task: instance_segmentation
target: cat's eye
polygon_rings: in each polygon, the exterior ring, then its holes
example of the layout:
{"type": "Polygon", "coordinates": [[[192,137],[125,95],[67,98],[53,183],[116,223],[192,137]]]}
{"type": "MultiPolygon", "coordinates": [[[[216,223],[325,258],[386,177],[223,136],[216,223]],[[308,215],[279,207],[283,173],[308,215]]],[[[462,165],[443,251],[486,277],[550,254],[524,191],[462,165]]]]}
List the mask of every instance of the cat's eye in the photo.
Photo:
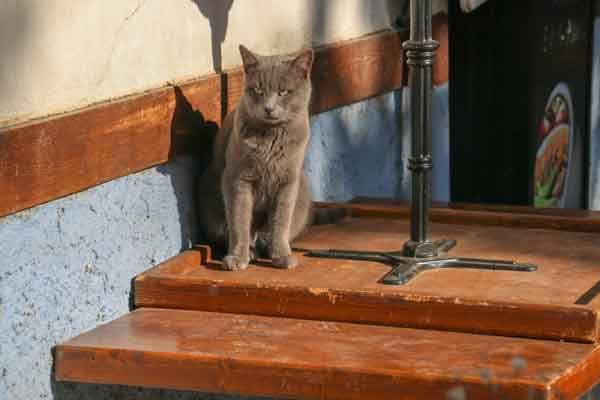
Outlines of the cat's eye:
{"type": "Polygon", "coordinates": [[[252,88],[252,90],[255,94],[261,96],[259,95],[263,95],[264,92],[263,91],[260,87],[256,87],[252,88]]]}
{"type": "Polygon", "coordinates": [[[286,96],[291,93],[290,92],[289,90],[282,90],[278,92],[279,96],[284,97],[282,96],[286,96]]]}

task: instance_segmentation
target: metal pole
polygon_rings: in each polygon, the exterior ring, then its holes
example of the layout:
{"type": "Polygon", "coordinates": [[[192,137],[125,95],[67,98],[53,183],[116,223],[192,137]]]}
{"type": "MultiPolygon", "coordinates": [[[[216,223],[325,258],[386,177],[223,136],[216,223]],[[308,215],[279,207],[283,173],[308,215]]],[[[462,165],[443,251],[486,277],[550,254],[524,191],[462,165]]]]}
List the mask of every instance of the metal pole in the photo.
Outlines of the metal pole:
{"type": "Polygon", "coordinates": [[[432,145],[431,132],[432,74],[432,69],[439,44],[432,39],[432,15],[431,0],[411,0],[411,17],[410,40],[404,42],[403,47],[406,51],[407,63],[409,67],[411,96],[412,134],[411,158],[409,160],[409,168],[412,174],[411,213],[411,223],[410,240],[404,245],[404,254],[409,257],[430,257],[438,255],[435,246],[429,239],[428,226],[428,217],[431,200],[431,176],[432,162],[431,149],[432,145]]]}
{"type": "Polygon", "coordinates": [[[405,284],[423,271],[442,268],[474,268],[490,270],[497,270],[531,272],[537,269],[535,265],[504,261],[447,257],[446,253],[457,244],[453,239],[443,239],[432,242],[428,234],[428,217],[431,200],[431,171],[432,167],[431,140],[432,69],[439,44],[432,39],[432,17],[431,0],[411,0],[411,29],[410,40],[403,43],[409,67],[411,94],[412,132],[412,145],[409,165],[412,175],[411,218],[410,238],[404,245],[402,251],[381,252],[338,250],[311,250],[305,255],[312,257],[358,260],[390,263],[394,266],[393,270],[384,276],[382,280],[383,284],[398,285],[405,284]]]}

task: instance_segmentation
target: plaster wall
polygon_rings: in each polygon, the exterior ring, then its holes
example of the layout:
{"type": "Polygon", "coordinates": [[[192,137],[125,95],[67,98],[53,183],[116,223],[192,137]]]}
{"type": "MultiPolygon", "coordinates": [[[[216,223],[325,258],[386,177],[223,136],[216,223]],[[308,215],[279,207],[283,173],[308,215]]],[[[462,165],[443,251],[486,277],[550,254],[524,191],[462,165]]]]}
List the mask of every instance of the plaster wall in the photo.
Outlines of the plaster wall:
{"type": "Polygon", "coordinates": [[[85,0],[3,0],[0,4],[0,126],[31,118],[62,112],[105,100],[162,86],[168,83],[208,74],[216,70],[241,65],[237,46],[241,43],[254,50],[265,54],[295,51],[303,47],[345,40],[387,28],[404,2],[392,0],[176,0],[85,0]]]}

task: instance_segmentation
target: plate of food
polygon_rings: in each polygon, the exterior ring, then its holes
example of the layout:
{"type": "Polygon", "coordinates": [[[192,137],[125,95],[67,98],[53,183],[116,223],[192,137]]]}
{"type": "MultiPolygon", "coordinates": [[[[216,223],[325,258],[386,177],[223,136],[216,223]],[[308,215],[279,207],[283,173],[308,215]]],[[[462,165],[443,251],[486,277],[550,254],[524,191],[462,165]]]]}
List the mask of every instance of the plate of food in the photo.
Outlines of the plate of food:
{"type": "Polygon", "coordinates": [[[572,158],[573,144],[573,110],[571,96],[568,86],[563,83],[559,83],[552,92],[547,102],[538,132],[539,139],[541,143],[536,154],[534,182],[534,206],[539,207],[565,207],[570,177],[570,162],[572,158]]]}

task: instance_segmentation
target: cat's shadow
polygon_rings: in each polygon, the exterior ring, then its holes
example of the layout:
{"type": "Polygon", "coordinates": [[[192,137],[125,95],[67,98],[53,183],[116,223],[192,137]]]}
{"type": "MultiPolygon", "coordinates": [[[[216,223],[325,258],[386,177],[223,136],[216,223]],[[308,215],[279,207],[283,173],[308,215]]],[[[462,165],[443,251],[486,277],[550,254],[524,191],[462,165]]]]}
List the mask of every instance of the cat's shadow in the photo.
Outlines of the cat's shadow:
{"type": "Polygon", "coordinates": [[[196,205],[197,179],[210,163],[212,145],[218,130],[218,125],[213,121],[206,120],[201,112],[194,108],[179,86],[174,88],[175,100],[175,106],[171,123],[171,145],[169,157],[169,163],[158,166],[157,171],[169,177],[176,200],[179,220],[181,239],[181,250],[185,250],[190,248],[201,241],[201,235],[196,214],[196,205]]]}

